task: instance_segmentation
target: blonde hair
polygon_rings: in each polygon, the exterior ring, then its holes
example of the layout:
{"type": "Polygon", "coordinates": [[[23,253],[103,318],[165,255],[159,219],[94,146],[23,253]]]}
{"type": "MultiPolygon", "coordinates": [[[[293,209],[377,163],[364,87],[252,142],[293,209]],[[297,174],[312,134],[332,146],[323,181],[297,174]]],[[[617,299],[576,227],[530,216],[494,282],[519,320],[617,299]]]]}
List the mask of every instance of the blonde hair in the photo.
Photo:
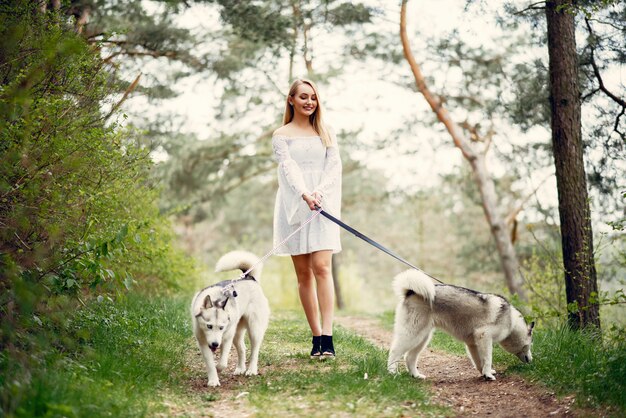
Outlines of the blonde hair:
{"type": "Polygon", "coordinates": [[[294,108],[289,102],[289,98],[294,96],[299,86],[303,84],[307,84],[312,88],[317,99],[317,106],[315,112],[309,116],[309,121],[316,132],[320,137],[325,147],[330,147],[334,145],[329,132],[323,121],[323,110],[317,87],[311,80],[305,79],[296,79],[291,85],[286,100],[285,110],[283,118],[283,125],[285,125],[292,121],[294,116],[294,108]]]}

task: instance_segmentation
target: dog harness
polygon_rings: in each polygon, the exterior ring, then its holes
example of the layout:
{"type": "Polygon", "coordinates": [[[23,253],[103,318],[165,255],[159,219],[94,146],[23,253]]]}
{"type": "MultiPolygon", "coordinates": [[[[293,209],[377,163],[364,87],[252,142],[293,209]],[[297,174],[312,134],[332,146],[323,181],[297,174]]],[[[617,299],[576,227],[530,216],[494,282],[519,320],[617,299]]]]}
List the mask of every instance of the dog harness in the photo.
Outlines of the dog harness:
{"type": "Polygon", "coordinates": [[[225,280],[212,285],[207,287],[203,290],[213,287],[221,287],[223,293],[227,293],[227,292],[232,286],[232,296],[237,298],[237,293],[234,289],[234,283],[240,281],[246,280],[257,281],[252,275],[248,274],[241,278],[230,280],[225,280]]]}

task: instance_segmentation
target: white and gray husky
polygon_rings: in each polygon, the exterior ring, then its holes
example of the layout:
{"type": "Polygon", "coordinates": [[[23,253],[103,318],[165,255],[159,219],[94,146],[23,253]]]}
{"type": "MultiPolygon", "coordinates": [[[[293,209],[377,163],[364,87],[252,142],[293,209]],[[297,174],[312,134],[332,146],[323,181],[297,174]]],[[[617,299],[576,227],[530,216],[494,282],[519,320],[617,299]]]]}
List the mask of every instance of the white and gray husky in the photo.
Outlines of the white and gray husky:
{"type": "MultiPolygon", "coordinates": [[[[193,332],[205,362],[208,375],[208,386],[220,386],[218,372],[226,368],[233,340],[237,351],[238,361],[234,374],[258,375],[258,359],[261,345],[269,322],[270,312],[269,304],[259,283],[262,268],[259,264],[244,279],[223,281],[208,287],[195,294],[191,306],[193,332]],[[246,351],[244,336],[246,329],[250,338],[251,351],[249,363],[246,370],[246,351]],[[216,367],[214,353],[219,347],[221,351],[219,362],[216,367]]],[[[260,260],[254,254],[242,251],[234,251],[226,254],[220,258],[216,265],[216,272],[238,269],[244,272],[260,260]]]]}
{"type": "Polygon", "coordinates": [[[398,365],[404,355],[408,370],[413,377],[426,378],[418,371],[417,362],[420,354],[430,341],[434,328],[439,328],[465,343],[468,355],[476,368],[486,380],[495,380],[492,364],[492,351],[493,343],[498,343],[507,351],[515,355],[523,362],[530,362],[532,358],[531,351],[533,323],[527,325],[521,313],[504,298],[498,295],[481,293],[468,289],[451,285],[436,284],[425,274],[416,270],[410,270],[399,274],[394,278],[393,288],[399,299],[395,314],[393,339],[388,358],[388,371],[396,374],[398,365]]]}

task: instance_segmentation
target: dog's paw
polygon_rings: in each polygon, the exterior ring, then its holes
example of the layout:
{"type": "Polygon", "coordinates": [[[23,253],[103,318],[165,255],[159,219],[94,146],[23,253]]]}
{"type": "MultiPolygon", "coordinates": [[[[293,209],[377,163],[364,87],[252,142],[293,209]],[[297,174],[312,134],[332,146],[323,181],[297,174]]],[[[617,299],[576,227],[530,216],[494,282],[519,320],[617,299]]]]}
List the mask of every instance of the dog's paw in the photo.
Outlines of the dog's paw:
{"type": "Polygon", "coordinates": [[[217,371],[220,372],[221,372],[226,369],[227,365],[226,364],[218,363],[216,366],[217,371]]]}
{"type": "Polygon", "coordinates": [[[398,372],[398,364],[399,363],[395,362],[388,365],[387,369],[390,374],[397,374],[398,372]]]}
{"type": "Polygon", "coordinates": [[[413,372],[415,373],[411,373],[412,377],[420,379],[426,379],[426,376],[418,371],[413,372]]]}
{"type": "Polygon", "coordinates": [[[249,369],[245,371],[245,375],[248,376],[258,375],[258,371],[255,369],[249,369]]]}
{"type": "Polygon", "coordinates": [[[236,368],[234,372],[234,375],[242,375],[246,372],[245,368],[236,368]]]}
{"type": "Polygon", "coordinates": [[[209,380],[207,384],[208,387],[215,387],[220,386],[220,384],[219,380],[209,380]]]}
{"type": "Polygon", "coordinates": [[[492,373],[488,374],[483,375],[483,378],[487,381],[494,381],[496,380],[495,375],[494,377],[492,373]]]}

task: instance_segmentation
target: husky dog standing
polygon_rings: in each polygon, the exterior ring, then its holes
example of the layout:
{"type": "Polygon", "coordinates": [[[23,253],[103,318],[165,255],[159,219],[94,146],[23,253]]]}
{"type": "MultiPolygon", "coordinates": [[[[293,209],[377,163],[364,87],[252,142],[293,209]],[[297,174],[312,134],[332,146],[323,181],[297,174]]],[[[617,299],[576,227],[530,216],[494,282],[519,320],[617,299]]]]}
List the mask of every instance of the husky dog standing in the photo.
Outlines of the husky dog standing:
{"type": "Polygon", "coordinates": [[[425,378],[418,370],[417,363],[419,355],[428,344],[435,328],[441,329],[466,344],[468,355],[476,368],[486,380],[495,380],[492,364],[492,343],[498,343],[507,351],[515,355],[522,361],[529,363],[532,359],[531,351],[533,323],[527,325],[521,313],[504,298],[498,295],[481,293],[468,289],[451,285],[436,284],[425,274],[416,270],[410,270],[399,274],[394,278],[393,288],[399,299],[395,314],[393,339],[388,359],[388,369],[390,373],[396,373],[398,364],[406,354],[405,362],[412,377],[425,378]]]}
{"type": "MultiPolygon", "coordinates": [[[[241,280],[227,280],[208,287],[195,294],[191,306],[191,311],[193,331],[206,365],[208,376],[208,386],[220,386],[218,372],[226,368],[231,348],[234,341],[238,357],[238,362],[234,374],[258,375],[258,360],[261,344],[269,322],[270,312],[269,304],[259,283],[262,268],[260,264],[241,280]],[[243,335],[247,329],[251,346],[251,353],[248,367],[246,370],[246,349],[243,335]],[[215,364],[214,352],[221,347],[219,363],[215,364]]],[[[220,258],[216,265],[216,272],[238,269],[245,272],[260,260],[252,253],[241,251],[234,251],[226,254],[220,258]]]]}

